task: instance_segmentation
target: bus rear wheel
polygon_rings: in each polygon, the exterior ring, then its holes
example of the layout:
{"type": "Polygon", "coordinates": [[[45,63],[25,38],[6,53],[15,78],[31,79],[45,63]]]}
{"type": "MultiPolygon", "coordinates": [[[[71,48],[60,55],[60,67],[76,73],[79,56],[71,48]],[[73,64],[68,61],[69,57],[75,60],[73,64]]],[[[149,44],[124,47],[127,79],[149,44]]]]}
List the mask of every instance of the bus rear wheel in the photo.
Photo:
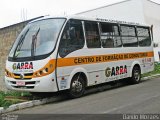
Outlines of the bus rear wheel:
{"type": "Polygon", "coordinates": [[[73,78],[70,85],[69,96],[72,98],[76,98],[80,97],[84,94],[85,90],[85,82],[83,78],[84,77],[82,77],[78,75],[77,75],[74,77],[73,78]]]}
{"type": "Polygon", "coordinates": [[[132,72],[132,76],[130,82],[133,84],[138,84],[140,82],[141,78],[141,71],[139,66],[134,66],[132,72]]]}

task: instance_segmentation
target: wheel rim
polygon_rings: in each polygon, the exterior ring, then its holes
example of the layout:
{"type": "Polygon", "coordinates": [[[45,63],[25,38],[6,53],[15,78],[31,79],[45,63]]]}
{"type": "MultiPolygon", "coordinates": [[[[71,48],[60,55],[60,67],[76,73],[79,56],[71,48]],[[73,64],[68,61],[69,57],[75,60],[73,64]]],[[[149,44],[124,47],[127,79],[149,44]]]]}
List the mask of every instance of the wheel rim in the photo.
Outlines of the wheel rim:
{"type": "Polygon", "coordinates": [[[77,80],[73,82],[72,85],[72,92],[77,93],[81,92],[83,87],[82,83],[79,81],[77,80]]]}
{"type": "Polygon", "coordinates": [[[134,79],[137,81],[141,80],[140,79],[140,74],[139,70],[135,70],[134,73],[134,79]]]}

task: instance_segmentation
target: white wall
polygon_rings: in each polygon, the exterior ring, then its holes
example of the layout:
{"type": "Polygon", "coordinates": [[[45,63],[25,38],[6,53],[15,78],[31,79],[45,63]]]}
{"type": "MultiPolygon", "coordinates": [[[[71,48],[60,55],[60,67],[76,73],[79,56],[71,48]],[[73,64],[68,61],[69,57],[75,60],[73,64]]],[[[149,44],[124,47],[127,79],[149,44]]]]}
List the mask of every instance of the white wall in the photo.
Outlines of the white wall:
{"type": "Polygon", "coordinates": [[[97,17],[101,18],[117,20],[125,21],[129,22],[133,22],[144,23],[144,18],[142,6],[143,6],[141,1],[139,0],[127,0],[129,1],[124,1],[120,3],[115,4],[107,6],[106,6],[92,10],[80,13],[77,15],[84,15],[84,16],[97,18],[97,17]]]}
{"type": "Polygon", "coordinates": [[[154,48],[154,51],[155,61],[159,61],[159,58],[158,51],[160,51],[160,13],[159,15],[160,9],[160,5],[153,2],[147,0],[143,0],[144,15],[145,21],[147,24],[153,25],[153,30],[154,42],[159,44],[159,47],[158,48],[154,48]]]}
{"type": "Polygon", "coordinates": [[[144,12],[145,22],[148,24],[153,25],[154,41],[158,43],[160,43],[160,14],[157,12],[160,12],[160,5],[146,0],[142,0],[144,1],[143,4],[144,2],[143,6],[144,8],[144,12]]]}

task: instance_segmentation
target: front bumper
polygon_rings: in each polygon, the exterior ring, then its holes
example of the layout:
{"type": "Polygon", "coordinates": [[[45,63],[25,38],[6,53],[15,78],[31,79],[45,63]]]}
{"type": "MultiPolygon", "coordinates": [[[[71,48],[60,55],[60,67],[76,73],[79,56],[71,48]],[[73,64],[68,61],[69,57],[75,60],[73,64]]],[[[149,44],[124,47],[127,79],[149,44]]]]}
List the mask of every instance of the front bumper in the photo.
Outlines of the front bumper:
{"type": "Polygon", "coordinates": [[[38,92],[54,92],[58,91],[56,81],[54,76],[52,75],[54,74],[49,74],[49,75],[41,77],[33,78],[28,80],[22,79],[16,79],[8,77],[5,76],[5,83],[7,88],[11,90],[20,91],[38,92]],[[18,80],[20,82],[26,83],[24,84],[26,85],[17,85],[18,80]]]}

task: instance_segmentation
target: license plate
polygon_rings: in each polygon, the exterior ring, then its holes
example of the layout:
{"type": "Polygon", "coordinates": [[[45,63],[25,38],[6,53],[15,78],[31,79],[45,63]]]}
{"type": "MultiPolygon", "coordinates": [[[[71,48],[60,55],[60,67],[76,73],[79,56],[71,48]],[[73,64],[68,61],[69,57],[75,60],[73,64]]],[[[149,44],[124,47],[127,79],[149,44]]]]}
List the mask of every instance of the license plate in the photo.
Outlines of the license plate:
{"type": "Polygon", "coordinates": [[[16,82],[17,86],[25,86],[25,82],[23,81],[18,81],[16,82]]]}

